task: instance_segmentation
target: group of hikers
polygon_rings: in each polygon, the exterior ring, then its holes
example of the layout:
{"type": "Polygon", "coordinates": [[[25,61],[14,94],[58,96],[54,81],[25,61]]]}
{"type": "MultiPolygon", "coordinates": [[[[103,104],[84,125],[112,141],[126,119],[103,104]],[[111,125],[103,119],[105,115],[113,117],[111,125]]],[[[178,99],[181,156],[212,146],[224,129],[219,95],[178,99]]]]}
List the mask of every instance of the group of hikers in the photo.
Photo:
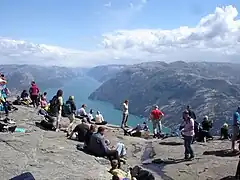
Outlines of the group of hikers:
{"type": "MultiPolygon", "coordinates": [[[[84,145],[78,148],[89,154],[100,157],[106,157],[110,160],[112,168],[111,172],[113,175],[113,179],[127,178],[130,180],[134,177],[138,180],[144,179],[145,180],[149,180],[154,179],[153,175],[145,170],[144,170],[139,167],[134,167],[140,171],[145,172],[141,177],[137,174],[133,175],[134,168],[129,172],[125,172],[121,170],[121,162],[126,163],[125,155],[127,154],[125,145],[119,141],[115,146],[110,147],[110,141],[104,138],[105,128],[103,125],[107,124],[99,110],[94,117],[94,109],[90,109],[88,114],[86,110],[87,107],[84,103],[78,110],[74,100],[74,96],[69,96],[68,100],[64,103],[63,96],[63,92],[60,88],[50,101],[47,100],[47,91],[41,94],[36,82],[32,81],[29,90],[30,91],[24,90],[18,98],[13,103],[17,105],[31,105],[36,108],[39,108],[39,114],[43,115],[45,119],[41,121],[40,125],[45,128],[59,132],[61,128],[61,123],[62,117],[68,117],[69,121],[69,125],[65,130],[67,138],[71,139],[75,136],[77,140],[84,143],[84,145]],[[81,121],[73,128],[77,118],[81,121]]],[[[198,124],[196,116],[193,110],[188,105],[182,114],[183,121],[179,128],[180,133],[184,140],[185,153],[184,154],[184,159],[191,160],[194,158],[194,152],[191,146],[195,141],[205,142],[214,138],[209,131],[213,126],[213,121],[209,120],[208,116],[204,116],[202,122],[198,124]]],[[[124,135],[127,135],[141,137],[150,137],[150,130],[146,122],[139,124],[135,127],[131,129],[128,125],[129,109],[129,101],[125,100],[122,105],[122,118],[121,127],[124,131],[124,135]]],[[[232,138],[232,150],[237,151],[235,148],[235,143],[239,135],[240,115],[240,107],[238,107],[233,117],[233,128],[232,137],[230,136],[227,123],[224,123],[220,131],[221,139],[228,139],[232,138]]],[[[156,104],[151,111],[148,119],[152,122],[153,138],[160,138],[164,136],[162,125],[162,121],[165,114],[161,111],[156,104]]],[[[2,105],[6,116],[8,116],[7,97],[9,95],[9,91],[6,86],[8,82],[2,73],[0,79],[1,90],[0,99],[2,105]]]]}

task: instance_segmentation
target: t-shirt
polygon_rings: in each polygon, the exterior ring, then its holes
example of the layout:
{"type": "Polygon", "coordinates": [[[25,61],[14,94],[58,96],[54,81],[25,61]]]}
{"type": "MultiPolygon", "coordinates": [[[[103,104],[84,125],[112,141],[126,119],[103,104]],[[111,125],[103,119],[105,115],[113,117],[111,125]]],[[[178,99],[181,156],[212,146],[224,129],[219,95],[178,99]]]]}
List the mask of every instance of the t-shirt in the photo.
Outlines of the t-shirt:
{"type": "Polygon", "coordinates": [[[183,135],[186,136],[194,136],[195,135],[194,130],[194,121],[191,117],[188,121],[184,121],[182,125],[184,128],[182,130],[183,135]]]}
{"type": "Polygon", "coordinates": [[[154,111],[153,109],[151,113],[152,119],[157,120],[158,120],[163,116],[165,115],[158,109],[154,109],[154,111]]]}
{"type": "Polygon", "coordinates": [[[123,104],[123,112],[124,114],[128,114],[128,104],[124,103],[123,104]]]}
{"type": "Polygon", "coordinates": [[[104,119],[102,115],[103,114],[96,114],[95,118],[95,122],[97,123],[101,123],[105,120],[104,119]]]}
{"type": "Polygon", "coordinates": [[[92,114],[90,113],[88,113],[88,116],[90,120],[93,120],[94,119],[92,114]]]}
{"type": "Polygon", "coordinates": [[[233,125],[238,125],[240,122],[240,116],[239,112],[236,111],[233,116],[233,125]]]}
{"type": "Polygon", "coordinates": [[[77,115],[80,116],[86,116],[87,114],[85,110],[85,108],[81,107],[83,108],[81,108],[77,111],[77,115]]]}

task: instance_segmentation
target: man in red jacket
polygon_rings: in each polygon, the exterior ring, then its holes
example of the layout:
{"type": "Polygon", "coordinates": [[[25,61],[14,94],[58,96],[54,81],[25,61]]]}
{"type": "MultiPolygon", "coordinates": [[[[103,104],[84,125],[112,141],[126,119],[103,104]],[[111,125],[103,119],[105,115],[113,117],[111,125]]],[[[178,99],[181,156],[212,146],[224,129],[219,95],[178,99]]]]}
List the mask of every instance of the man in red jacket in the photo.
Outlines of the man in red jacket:
{"type": "Polygon", "coordinates": [[[39,89],[34,81],[32,81],[31,86],[29,90],[30,96],[31,99],[34,107],[38,107],[39,104],[38,99],[39,93],[39,89]]]}
{"type": "Polygon", "coordinates": [[[150,116],[150,120],[152,121],[153,127],[154,138],[156,137],[160,137],[161,131],[162,133],[162,127],[161,120],[164,115],[164,113],[160,111],[158,106],[157,105],[153,107],[155,108],[151,111],[150,116]]]}

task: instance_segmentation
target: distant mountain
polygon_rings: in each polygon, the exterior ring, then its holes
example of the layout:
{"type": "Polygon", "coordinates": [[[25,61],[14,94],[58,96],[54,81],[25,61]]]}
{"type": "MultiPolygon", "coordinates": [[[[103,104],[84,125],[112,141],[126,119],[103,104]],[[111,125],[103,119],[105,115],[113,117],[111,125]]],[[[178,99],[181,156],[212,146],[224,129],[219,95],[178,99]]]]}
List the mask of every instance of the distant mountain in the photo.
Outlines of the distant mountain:
{"type": "Polygon", "coordinates": [[[79,76],[82,76],[83,74],[82,70],[79,68],[69,68],[53,66],[51,67],[40,66],[30,65],[1,65],[0,68],[0,72],[4,74],[8,81],[8,88],[13,91],[21,91],[24,89],[28,89],[32,80],[36,81],[36,82],[40,88],[44,90],[50,88],[55,88],[60,87],[66,82],[70,80],[79,76]]]}
{"type": "Polygon", "coordinates": [[[100,82],[104,82],[104,81],[108,80],[113,77],[119,72],[126,67],[128,66],[126,65],[105,65],[101,66],[97,66],[93,68],[90,69],[87,73],[88,76],[92,77],[100,82]]]}
{"type": "Polygon", "coordinates": [[[164,124],[170,127],[172,127],[181,122],[181,118],[182,112],[187,105],[191,105],[196,114],[200,122],[205,114],[214,120],[214,131],[216,132],[224,122],[229,120],[239,104],[240,100],[240,72],[239,74],[240,64],[198,62],[188,63],[181,61],[177,61],[169,64],[162,62],[143,63],[126,67],[114,77],[105,82],[94,92],[88,98],[98,100],[107,101],[113,104],[117,109],[121,109],[121,103],[126,99],[130,99],[130,112],[136,115],[141,115],[148,116],[150,109],[154,104],[158,104],[165,113],[164,124]]]}

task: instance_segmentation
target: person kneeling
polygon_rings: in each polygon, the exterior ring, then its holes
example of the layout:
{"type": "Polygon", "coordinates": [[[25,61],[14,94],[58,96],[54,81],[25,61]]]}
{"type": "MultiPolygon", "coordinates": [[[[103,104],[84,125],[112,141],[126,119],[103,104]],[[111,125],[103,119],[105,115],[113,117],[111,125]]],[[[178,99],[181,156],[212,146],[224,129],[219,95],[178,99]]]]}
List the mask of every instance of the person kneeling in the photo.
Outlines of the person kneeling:
{"type": "Polygon", "coordinates": [[[228,131],[228,124],[226,123],[224,123],[221,129],[220,135],[220,139],[222,140],[226,139],[230,140],[230,135],[228,131]]]}

